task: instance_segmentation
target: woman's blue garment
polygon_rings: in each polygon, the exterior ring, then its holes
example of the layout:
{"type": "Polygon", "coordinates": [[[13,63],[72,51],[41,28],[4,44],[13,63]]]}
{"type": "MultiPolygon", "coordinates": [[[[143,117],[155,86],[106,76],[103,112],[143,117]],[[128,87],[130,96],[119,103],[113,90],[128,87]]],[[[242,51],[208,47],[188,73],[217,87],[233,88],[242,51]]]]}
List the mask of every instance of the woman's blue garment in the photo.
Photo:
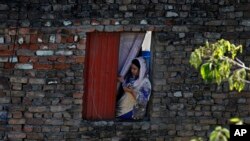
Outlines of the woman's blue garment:
{"type": "Polygon", "coordinates": [[[145,60],[140,58],[139,60],[141,67],[140,71],[139,76],[138,78],[134,78],[130,76],[127,77],[122,85],[124,88],[124,86],[127,87],[132,86],[129,88],[133,88],[134,92],[135,90],[136,97],[134,97],[132,93],[126,92],[123,95],[120,99],[117,104],[117,117],[123,119],[141,119],[145,116],[147,104],[149,100],[151,92],[151,84],[149,80],[146,76],[145,74],[146,72],[146,65],[145,60]]]}

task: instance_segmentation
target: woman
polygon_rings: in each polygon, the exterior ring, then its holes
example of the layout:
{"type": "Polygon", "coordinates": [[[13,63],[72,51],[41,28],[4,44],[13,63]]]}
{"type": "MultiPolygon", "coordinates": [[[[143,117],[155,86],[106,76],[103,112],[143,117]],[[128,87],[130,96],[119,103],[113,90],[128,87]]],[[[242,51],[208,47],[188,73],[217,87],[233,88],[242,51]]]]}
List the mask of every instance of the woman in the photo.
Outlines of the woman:
{"type": "Polygon", "coordinates": [[[123,96],[120,98],[117,104],[118,105],[117,112],[117,117],[123,119],[142,119],[144,116],[146,112],[146,108],[151,92],[151,85],[149,80],[146,75],[146,63],[143,57],[138,57],[132,61],[130,72],[125,79],[121,78],[118,78],[121,83],[122,81],[122,84],[124,92],[123,96]]]}

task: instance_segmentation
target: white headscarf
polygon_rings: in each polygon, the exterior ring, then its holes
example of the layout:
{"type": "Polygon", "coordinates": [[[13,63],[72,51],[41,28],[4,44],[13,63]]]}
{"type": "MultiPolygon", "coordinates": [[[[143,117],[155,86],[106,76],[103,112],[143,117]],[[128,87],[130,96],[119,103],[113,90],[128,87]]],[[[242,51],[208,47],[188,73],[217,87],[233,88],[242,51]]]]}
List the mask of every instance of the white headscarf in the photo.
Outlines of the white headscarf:
{"type": "Polygon", "coordinates": [[[136,87],[137,87],[141,85],[143,80],[146,76],[146,62],[144,58],[142,57],[137,57],[139,58],[134,58],[137,59],[139,61],[140,65],[140,70],[138,79],[134,82],[133,86],[136,87]]]}

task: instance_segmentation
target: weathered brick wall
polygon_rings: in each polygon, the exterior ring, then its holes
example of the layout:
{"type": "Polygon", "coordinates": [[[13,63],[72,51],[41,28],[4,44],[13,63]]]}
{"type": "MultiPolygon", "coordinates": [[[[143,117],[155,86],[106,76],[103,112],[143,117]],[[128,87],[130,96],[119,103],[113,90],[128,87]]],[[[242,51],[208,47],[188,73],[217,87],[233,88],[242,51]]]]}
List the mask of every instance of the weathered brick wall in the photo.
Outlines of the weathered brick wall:
{"type": "Polygon", "coordinates": [[[241,58],[249,65],[250,23],[250,0],[140,0],[90,0],[86,1],[68,0],[52,1],[26,0],[19,1],[9,0],[1,0],[0,5],[0,106],[0,140],[10,139],[15,141],[22,140],[28,141],[35,140],[65,140],[69,141],[84,140],[148,140],[152,141],[173,140],[188,140],[193,136],[200,136],[204,137],[218,124],[226,125],[229,117],[236,116],[244,117],[248,123],[250,97],[248,93],[248,87],[241,93],[229,92],[227,83],[220,86],[204,84],[198,74],[188,63],[189,56],[192,50],[202,44],[205,40],[214,41],[220,38],[228,39],[233,42],[244,44],[246,52],[241,58]],[[145,31],[154,30],[152,49],[153,54],[152,59],[152,77],[153,91],[149,107],[149,121],[135,122],[99,121],[93,122],[82,120],[81,116],[82,104],[82,97],[84,93],[83,77],[85,54],[86,33],[96,31],[136,31],[145,31]],[[17,43],[14,47],[15,37],[17,43]],[[18,30],[14,27],[18,26],[18,30]]]}

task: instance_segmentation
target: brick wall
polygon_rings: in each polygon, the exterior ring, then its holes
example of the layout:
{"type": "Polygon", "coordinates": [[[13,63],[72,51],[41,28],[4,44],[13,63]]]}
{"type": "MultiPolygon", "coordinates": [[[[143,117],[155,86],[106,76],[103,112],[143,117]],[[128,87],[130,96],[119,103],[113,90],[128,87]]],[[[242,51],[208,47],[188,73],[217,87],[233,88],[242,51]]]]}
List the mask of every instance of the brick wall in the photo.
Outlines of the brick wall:
{"type": "Polygon", "coordinates": [[[248,65],[250,60],[248,56],[250,40],[250,0],[178,0],[144,0],[140,1],[134,0],[92,0],[84,1],[70,0],[50,1],[26,0],[20,1],[1,0],[0,5],[0,114],[0,140],[10,139],[15,141],[48,140],[74,141],[79,140],[125,140],[160,141],[167,140],[185,141],[196,135],[204,137],[218,124],[226,125],[229,117],[236,116],[243,117],[248,124],[250,112],[249,108],[250,99],[248,86],[242,93],[229,92],[227,83],[220,86],[204,84],[198,74],[188,63],[189,56],[192,50],[202,44],[205,40],[214,41],[221,38],[228,39],[236,44],[240,43],[245,46],[245,52],[241,57],[248,65]],[[81,119],[82,97],[84,93],[83,77],[85,54],[86,33],[96,31],[130,31],[130,32],[154,30],[152,49],[153,53],[152,60],[152,78],[153,90],[149,108],[149,121],[135,122],[99,121],[86,121],[81,119]]]}

